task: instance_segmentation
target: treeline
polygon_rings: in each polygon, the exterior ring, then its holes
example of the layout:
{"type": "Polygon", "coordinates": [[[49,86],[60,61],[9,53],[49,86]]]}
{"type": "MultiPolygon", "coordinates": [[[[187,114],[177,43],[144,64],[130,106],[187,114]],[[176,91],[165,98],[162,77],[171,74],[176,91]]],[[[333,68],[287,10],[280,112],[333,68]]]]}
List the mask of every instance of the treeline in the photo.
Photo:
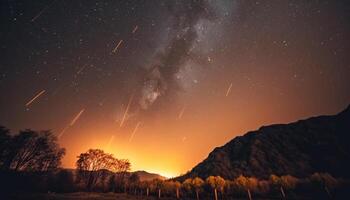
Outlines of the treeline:
{"type": "Polygon", "coordinates": [[[62,157],[65,155],[65,149],[60,147],[57,142],[57,139],[52,132],[48,131],[41,131],[39,132],[27,129],[28,130],[21,131],[15,135],[10,134],[9,130],[4,127],[0,127],[0,169],[3,171],[15,171],[40,172],[56,170],[60,166],[62,157]]]}
{"type": "Polygon", "coordinates": [[[141,181],[137,175],[132,173],[128,173],[123,181],[117,183],[123,183],[118,185],[117,184],[114,173],[106,179],[102,177],[92,190],[100,192],[123,192],[131,195],[135,195],[141,197],[151,196],[160,198],[193,199],[215,199],[213,200],[243,198],[248,199],[261,198],[294,199],[307,197],[317,199],[335,199],[347,196],[349,184],[346,180],[338,179],[327,173],[315,173],[309,177],[305,178],[297,178],[290,175],[281,176],[273,175],[267,180],[262,180],[252,177],[246,177],[242,175],[232,180],[226,180],[219,176],[210,176],[206,179],[202,179],[198,177],[189,178],[181,182],[175,179],[169,180],[164,180],[156,179],[148,181],[141,181]]]}
{"type": "Polygon", "coordinates": [[[52,192],[59,193],[78,192],[82,191],[126,193],[139,196],[153,196],[158,198],[169,197],[180,199],[224,199],[245,198],[249,199],[260,198],[274,198],[295,199],[299,197],[307,197],[315,199],[341,198],[348,197],[350,185],[348,181],[334,177],[327,173],[315,173],[309,177],[299,178],[288,175],[281,176],[271,175],[269,179],[263,180],[252,177],[239,176],[232,180],[226,180],[219,176],[210,176],[205,179],[194,177],[180,181],[176,179],[166,180],[155,179],[150,181],[144,181],[135,173],[130,172],[131,164],[127,159],[118,159],[113,156],[98,149],[91,149],[77,156],[76,169],[59,169],[61,160],[66,151],[58,145],[56,136],[49,131],[38,132],[30,130],[21,131],[15,135],[10,134],[4,127],[0,127],[0,193],[27,193],[40,192],[45,193],[52,192]]]}
{"type": "Polygon", "coordinates": [[[125,180],[130,171],[131,165],[127,159],[117,159],[111,154],[106,153],[98,149],[91,149],[84,153],[82,153],[77,157],[76,168],[71,170],[60,169],[61,160],[65,154],[65,149],[60,147],[58,143],[57,138],[51,131],[34,131],[29,129],[21,131],[17,134],[11,134],[9,130],[4,127],[0,126],[0,193],[29,192],[47,192],[51,191],[58,192],[89,191],[107,191],[106,187],[107,183],[105,183],[108,177],[108,187],[114,187],[110,190],[121,192],[126,192],[125,180]],[[102,182],[104,185],[100,186],[102,182]]]}
{"type": "Polygon", "coordinates": [[[211,199],[215,200],[240,198],[245,199],[258,199],[262,198],[283,199],[297,199],[301,198],[322,199],[343,199],[349,195],[349,182],[339,179],[337,179],[326,173],[315,173],[309,177],[305,178],[297,178],[289,175],[281,176],[271,175],[269,179],[265,180],[260,180],[253,177],[240,176],[232,180],[226,180],[218,176],[211,176],[205,179],[197,177],[187,179],[182,182],[175,180],[164,180],[156,179],[142,182],[137,174],[128,172],[124,173],[114,173],[106,170],[102,170],[95,172],[90,172],[96,177],[94,184],[88,185],[90,178],[82,180],[78,171],[63,169],[50,173],[30,173],[18,172],[14,174],[7,174],[7,180],[10,180],[5,187],[7,191],[26,193],[38,192],[45,193],[95,192],[105,193],[109,192],[118,193],[124,193],[141,197],[152,196],[158,198],[191,199],[211,199]]]}

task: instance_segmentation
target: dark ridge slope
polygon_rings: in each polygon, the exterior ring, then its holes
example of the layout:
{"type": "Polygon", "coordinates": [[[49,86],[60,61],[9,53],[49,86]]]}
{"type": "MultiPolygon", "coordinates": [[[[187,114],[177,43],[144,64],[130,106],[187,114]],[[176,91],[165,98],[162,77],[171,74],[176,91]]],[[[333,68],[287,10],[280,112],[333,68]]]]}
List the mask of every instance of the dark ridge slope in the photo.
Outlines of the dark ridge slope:
{"type": "Polygon", "coordinates": [[[337,115],[331,116],[320,116],[307,119],[288,124],[280,124],[262,127],[256,131],[249,132],[243,136],[237,137],[232,140],[223,146],[215,148],[206,159],[192,169],[190,172],[179,178],[182,179],[197,176],[205,178],[211,175],[219,175],[228,179],[232,179],[240,175],[253,176],[260,178],[266,178],[272,174],[282,175],[288,174],[300,177],[307,176],[315,172],[328,172],[335,176],[350,177],[350,145],[349,141],[350,127],[350,106],[347,109],[337,115]]]}

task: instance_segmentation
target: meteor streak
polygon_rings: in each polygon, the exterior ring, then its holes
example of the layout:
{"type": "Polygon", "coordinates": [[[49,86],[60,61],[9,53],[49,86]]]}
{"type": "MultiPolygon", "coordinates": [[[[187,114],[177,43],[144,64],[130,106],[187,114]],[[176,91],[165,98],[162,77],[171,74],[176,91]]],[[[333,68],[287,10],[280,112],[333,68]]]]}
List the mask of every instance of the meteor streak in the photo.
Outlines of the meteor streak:
{"type": "Polygon", "coordinates": [[[141,122],[138,122],[135,127],[129,139],[129,142],[131,142],[134,136],[138,129],[138,128],[141,124],[141,122]]]}
{"type": "Polygon", "coordinates": [[[129,108],[130,108],[131,103],[133,99],[134,94],[132,94],[130,98],[125,111],[123,115],[122,119],[120,123],[120,127],[122,127],[127,116],[129,108]]]}
{"type": "Polygon", "coordinates": [[[70,124],[70,126],[73,126],[83,113],[85,110],[86,109],[82,109],[73,119],[70,124]]]}
{"type": "Polygon", "coordinates": [[[108,142],[106,148],[107,146],[107,149],[108,151],[113,141],[115,136],[113,134],[108,142]]]}
{"type": "Polygon", "coordinates": [[[138,25],[136,25],[133,30],[132,33],[133,35],[138,29],[138,25]]]}
{"type": "Polygon", "coordinates": [[[47,91],[45,90],[43,90],[36,95],[29,101],[26,103],[27,108],[30,104],[31,104],[38,98],[47,91]]]}
{"type": "Polygon", "coordinates": [[[227,90],[226,94],[226,98],[229,94],[231,90],[232,84],[232,82],[227,90]]]}
{"type": "Polygon", "coordinates": [[[86,65],[84,65],[84,66],[80,68],[77,72],[77,74],[79,74],[85,69],[86,65]]]}
{"type": "Polygon", "coordinates": [[[114,47],[113,53],[117,53],[116,52],[121,44],[122,44],[123,40],[120,40],[115,48],[114,47]]]}
{"type": "Polygon", "coordinates": [[[62,136],[66,131],[67,130],[75,124],[77,120],[78,120],[85,110],[86,109],[82,109],[72,120],[70,123],[71,124],[69,124],[62,130],[58,136],[58,138],[62,137],[62,136]]]}
{"type": "Polygon", "coordinates": [[[62,136],[66,131],[69,127],[69,125],[67,125],[60,133],[58,136],[58,138],[61,138],[62,136]]]}
{"type": "Polygon", "coordinates": [[[178,119],[181,119],[184,113],[186,107],[184,106],[180,112],[178,116],[178,119]]]}
{"type": "Polygon", "coordinates": [[[48,9],[58,0],[54,0],[51,4],[48,5],[44,8],[35,16],[31,19],[31,22],[33,22],[37,19],[48,9]]]}

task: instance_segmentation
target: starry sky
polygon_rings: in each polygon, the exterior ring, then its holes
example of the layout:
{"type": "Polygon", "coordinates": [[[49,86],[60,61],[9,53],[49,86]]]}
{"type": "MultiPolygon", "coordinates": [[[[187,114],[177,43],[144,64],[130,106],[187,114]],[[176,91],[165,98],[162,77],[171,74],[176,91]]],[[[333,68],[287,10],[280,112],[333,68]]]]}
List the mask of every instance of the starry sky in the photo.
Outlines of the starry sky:
{"type": "Polygon", "coordinates": [[[28,128],[39,130],[52,130],[59,138],[59,142],[68,151],[63,160],[63,166],[73,168],[78,154],[90,148],[100,148],[121,158],[129,158],[135,171],[140,169],[172,176],[184,173],[206,157],[213,148],[224,144],[234,137],[267,124],[286,123],[315,115],[334,114],[345,108],[350,103],[350,59],[348,55],[350,44],[350,5],[348,1],[314,0],[307,1],[287,0],[256,1],[246,0],[132,0],[128,1],[42,0],[31,1],[19,0],[1,1],[0,58],[0,124],[15,132],[28,128]]]}

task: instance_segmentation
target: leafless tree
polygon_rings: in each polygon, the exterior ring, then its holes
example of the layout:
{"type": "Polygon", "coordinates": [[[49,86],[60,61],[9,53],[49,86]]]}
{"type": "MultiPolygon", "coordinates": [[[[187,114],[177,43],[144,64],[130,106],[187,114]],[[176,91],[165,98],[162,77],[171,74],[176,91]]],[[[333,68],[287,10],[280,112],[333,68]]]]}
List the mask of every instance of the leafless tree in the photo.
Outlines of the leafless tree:
{"type": "Polygon", "coordinates": [[[61,159],[65,153],[65,149],[61,148],[60,147],[57,142],[57,137],[50,131],[42,131],[38,132],[27,129],[14,136],[6,137],[7,141],[4,147],[0,148],[4,148],[0,163],[2,169],[8,170],[21,171],[49,171],[57,169],[61,163],[61,159]]]}
{"type": "Polygon", "coordinates": [[[102,150],[98,149],[90,149],[85,153],[81,153],[78,157],[76,164],[78,172],[78,179],[85,183],[86,187],[90,191],[106,173],[103,173],[103,170],[109,170],[113,172],[120,173],[125,173],[129,171],[131,166],[129,160],[120,160],[116,158],[111,154],[106,153],[102,150]]]}

